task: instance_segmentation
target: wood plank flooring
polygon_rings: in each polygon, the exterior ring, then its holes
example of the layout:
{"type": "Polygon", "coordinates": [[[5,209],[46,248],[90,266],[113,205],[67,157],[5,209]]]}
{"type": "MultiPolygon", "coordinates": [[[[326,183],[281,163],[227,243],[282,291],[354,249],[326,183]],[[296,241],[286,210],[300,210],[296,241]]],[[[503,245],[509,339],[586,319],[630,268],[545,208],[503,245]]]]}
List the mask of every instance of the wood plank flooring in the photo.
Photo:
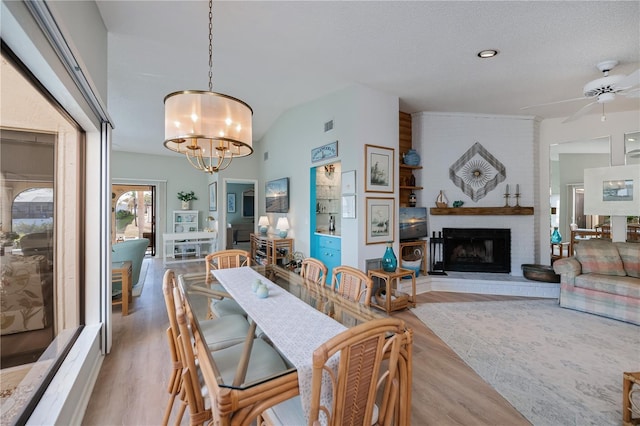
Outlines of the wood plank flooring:
{"type": "MultiPolygon", "coordinates": [[[[119,307],[114,307],[114,331],[112,352],[106,356],[83,420],[83,425],[160,425],[168,398],[167,385],[169,370],[169,356],[165,333],[168,326],[168,321],[162,293],[162,278],[165,270],[160,259],[154,259],[148,271],[142,295],[134,300],[129,316],[121,317],[119,307]]],[[[393,315],[404,319],[414,331],[412,418],[412,425],[526,425],[531,424],[490,386],[486,383],[410,311],[402,311],[393,315]]],[[[433,292],[418,295],[417,303],[428,303],[488,301],[520,299],[513,297],[433,292]]],[[[198,262],[173,268],[179,273],[199,270],[204,266],[198,262]]],[[[188,426],[188,415],[181,423],[188,426]]]]}

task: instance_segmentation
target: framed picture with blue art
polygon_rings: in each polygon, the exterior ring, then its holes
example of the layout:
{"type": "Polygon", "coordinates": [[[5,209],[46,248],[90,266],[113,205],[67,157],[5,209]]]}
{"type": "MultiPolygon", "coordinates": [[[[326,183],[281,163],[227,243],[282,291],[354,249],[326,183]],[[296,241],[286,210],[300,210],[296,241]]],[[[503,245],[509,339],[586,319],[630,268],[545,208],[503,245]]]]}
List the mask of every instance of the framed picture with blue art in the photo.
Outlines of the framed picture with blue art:
{"type": "Polygon", "coordinates": [[[227,194],[227,212],[230,213],[235,213],[236,211],[236,194],[234,193],[231,193],[227,194]]]}
{"type": "Polygon", "coordinates": [[[287,213],[289,210],[289,178],[281,178],[276,180],[268,181],[266,184],[265,192],[266,198],[266,213],[287,213]]]}

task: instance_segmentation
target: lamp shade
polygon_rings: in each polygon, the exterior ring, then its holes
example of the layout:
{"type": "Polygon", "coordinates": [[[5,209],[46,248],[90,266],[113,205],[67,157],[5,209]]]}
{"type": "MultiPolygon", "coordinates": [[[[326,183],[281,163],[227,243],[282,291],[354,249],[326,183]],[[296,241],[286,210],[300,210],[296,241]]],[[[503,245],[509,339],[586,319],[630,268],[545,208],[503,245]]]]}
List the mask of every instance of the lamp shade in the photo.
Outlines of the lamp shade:
{"type": "Polygon", "coordinates": [[[265,234],[267,233],[269,225],[270,225],[269,220],[267,216],[260,216],[258,223],[260,233],[265,234]]]}
{"type": "Polygon", "coordinates": [[[287,231],[291,228],[290,227],[287,217],[280,217],[277,222],[276,229],[280,231],[279,236],[284,239],[287,235],[287,231]]]}
{"type": "Polygon", "coordinates": [[[173,151],[184,154],[194,166],[210,173],[220,170],[226,167],[234,157],[242,157],[252,154],[252,109],[244,102],[230,96],[209,91],[188,90],[169,94],[164,98],[165,108],[165,147],[173,151]],[[227,160],[225,165],[222,160],[227,160]]]}

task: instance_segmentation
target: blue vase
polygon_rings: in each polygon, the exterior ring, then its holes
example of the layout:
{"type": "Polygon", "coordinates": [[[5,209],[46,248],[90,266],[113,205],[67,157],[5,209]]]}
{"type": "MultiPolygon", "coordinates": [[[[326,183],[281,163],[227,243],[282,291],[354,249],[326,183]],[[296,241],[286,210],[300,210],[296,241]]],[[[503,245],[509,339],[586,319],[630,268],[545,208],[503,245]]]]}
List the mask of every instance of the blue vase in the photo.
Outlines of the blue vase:
{"type": "Polygon", "coordinates": [[[418,153],[414,149],[410,149],[403,157],[404,164],[411,166],[416,166],[420,164],[420,157],[418,153]]]}
{"type": "Polygon", "coordinates": [[[391,242],[387,242],[387,247],[383,256],[382,261],[382,267],[384,271],[389,272],[394,272],[397,267],[397,259],[393,251],[392,244],[391,242]]]}
{"type": "Polygon", "coordinates": [[[551,236],[551,242],[554,243],[561,243],[562,241],[562,237],[558,229],[558,227],[554,227],[554,229],[551,236]]]}

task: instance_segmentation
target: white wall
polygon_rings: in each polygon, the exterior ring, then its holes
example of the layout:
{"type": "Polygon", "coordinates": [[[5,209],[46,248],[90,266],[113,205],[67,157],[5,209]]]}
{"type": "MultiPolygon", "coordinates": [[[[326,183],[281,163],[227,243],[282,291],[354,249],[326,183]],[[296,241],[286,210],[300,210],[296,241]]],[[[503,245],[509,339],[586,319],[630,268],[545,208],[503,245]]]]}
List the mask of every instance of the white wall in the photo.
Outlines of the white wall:
{"type": "MultiPolygon", "coordinates": [[[[292,228],[288,234],[295,239],[295,250],[303,252],[305,256],[310,256],[310,217],[313,213],[310,208],[310,168],[341,160],[342,171],[356,170],[357,188],[357,219],[342,219],[341,225],[342,247],[342,263],[364,269],[366,259],[383,257],[384,245],[366,245],[364,236],[365,196],[388,196],[396,198],[397,210],[397,195],[364,193],[364,145],[369,144],[396,148],[398,143],[398,98],[361,86],[352,86],[345,89],[287,111],[274,123],[260,142],[256,144],[257,156],[262,162],[260,181],[264,182],[284,177],[290,177],[290,210],[288,216],[292,228]],[[311,163],[311,149],[338,140],[338,158],[316,163],[311,163]],[[324,123],[334,119],[334,130],[324,133],[324,123]],[[268,152],[268,160],[263,158],[268,152]]],[[[264,198],[258,198],[256,216],[265,214],[264,198]]],[[[272,214],[270,219],[273,224],[278,214],[272,214]]],[[[394,176],[398,177],[398,157],[394,176]]]]}
{"type": "MultiPolygon", "coordinates": [[[[464,201],[464,207],[499,207],[505,205],[504,192],[507,183],[513,196],[515,185],[520,184],[520,206],[534,206],[535,214],[539,214],[536,199],[537,193],[535,143],[538,122],[530,117],[421,112],[412,115],[413,146],[421,156],[422,172],[417,174],[417,186],[424,186],[423,190],[417,192],[417,206],[434,207],[439,191],[443,190],[451,206],[455,200],[464,201]],[[460,190],[449,178],[449,167],[459,159],[475,142],[479,143],[506,167],[506,179],[484,197],[476,202],[460,190]]],[[[443,227],[511,228],[511,275],[522,276],[521,264],[534,263],[535,239],[535,216],[445,216],[429,215],[429,233],[441,231],[443,227]]],[[[515,200],[510,198],[509,205],[515,205],[515,200]]]]}

